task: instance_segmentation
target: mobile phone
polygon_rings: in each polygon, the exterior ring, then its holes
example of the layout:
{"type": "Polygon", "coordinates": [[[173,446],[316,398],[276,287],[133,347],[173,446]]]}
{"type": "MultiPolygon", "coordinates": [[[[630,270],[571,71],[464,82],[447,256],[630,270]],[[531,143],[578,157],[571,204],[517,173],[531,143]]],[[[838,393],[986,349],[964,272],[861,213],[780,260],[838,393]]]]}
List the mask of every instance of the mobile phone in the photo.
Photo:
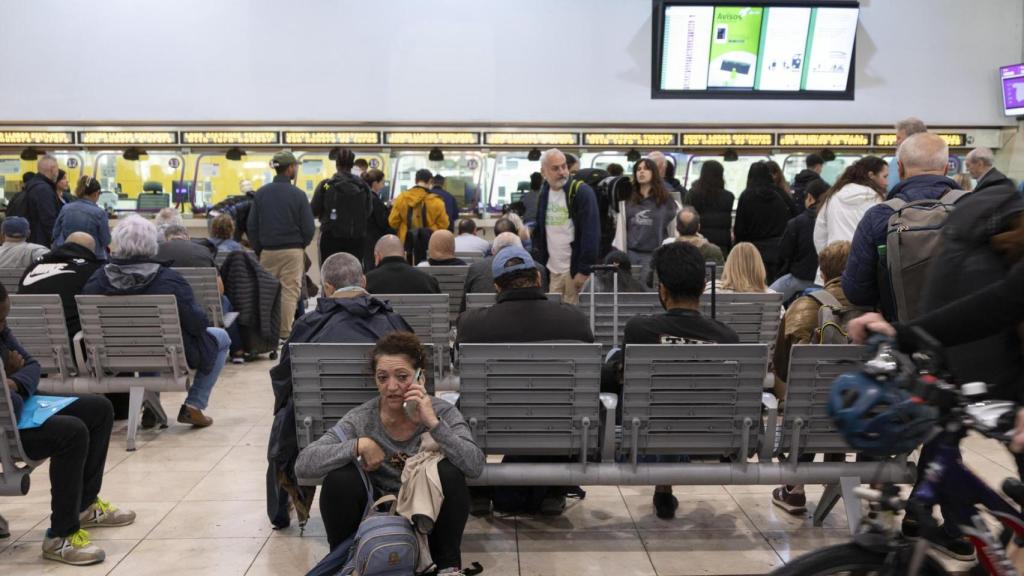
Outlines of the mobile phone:
{"type": "MultiPolygon", "coordinates": [[[[403,408],[410,419],[415,417],[418,412],[418,407],[416,402],[411,400],[407,400],[403,402],[403,408]]],[[[419,382],[422,374],[422,369],[417,369],[414,376],[414,382],[419,382]]]]}

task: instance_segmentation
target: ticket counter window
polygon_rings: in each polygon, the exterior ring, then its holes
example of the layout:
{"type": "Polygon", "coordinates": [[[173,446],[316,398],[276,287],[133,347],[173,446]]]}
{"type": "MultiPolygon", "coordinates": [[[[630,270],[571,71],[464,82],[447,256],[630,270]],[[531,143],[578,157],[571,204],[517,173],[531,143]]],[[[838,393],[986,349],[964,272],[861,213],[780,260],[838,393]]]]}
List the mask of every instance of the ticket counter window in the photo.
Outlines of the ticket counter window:
{"type": "Polygon", "coordinates": [[[240,160],[228,160],[222,153],[213,153],[199,157],[195,172],[196,206],[211,206],[231,196],[241,195],[241,182],[246,179],[251,185],[254,191],[273,180],[275,173],[270,164],[273,154],[269,153],[254,153],[250,152],[240,160]]]}
{"type": "MultiPolygon", "coordinates": [[[[23,175],[27,172],[37,172],[37,160],[22,160],[19,155],[0,155],[0,197],[9,198],[23,189],[23,175]]],[[[58,161],[59,168],[68,174],[69,190],[73,193],[77,181],[82,174],[83,158],[79,153],[71,152],[50,152],[58,161]]]]}
{"type": "Polygon", "coordinates": [[[770,160],[768,156],[741,156],[735,161],[726,162],[722,156],[692,156],[688,162],[686,174],[686,185],[688,189],[692,188],[694,182],[699,179],[701,167],[705,161],[714,160],[723,164],[725,185],[726,189],[733,193],[737,199],[742,192],[746,188],[747,176],[751,165],[757,162],[770,160]]]}
{"type": "MultiPolygon", "coordinates": [[[[301,164],[301,168],[295,185],[302,189],[311,199],[317,185],[322,181],[332,177],[337,170],[335,161],[331,160],[327,153],[297,153],[296,155],[301,164]]],[[[381,170],[387,175],[385,159],[380,153],[357,153],[356,159],[365,159],[371,168],[381,170]]]]}
{"type": "Polygon", "coordinates": [[[485,181],[485,159],[482,153],[474,152],[444,151],[445,159],[441,161],[429,161],[427,151],[400,152],[394,160],[393,191],[385,200],[389,202],[406,190],[415,185],[415,174],[417,170],[425,168],[436,174],[439,173],[445,177],[445,188],[456,200],[461,211],[470,209],[476,206],[480,199],[480,183],[485,181]]]}
{"type": "Polygon", "coordinates": [[[119,200],[137,199],[141,192],[171,194],[174,181],[181,180],[184,176],[184,160],[180,154],[164,152],[152,152],[135,160],[125,160],[120,152],[102,152],[95,155],[95,170],[94,175],[100,183],[103,190],[117,194],[119,200]]]}
{"type": "MultiPolygon", "coordinates": [[[[860,160],[863,156],[846,154],[847,155],[837,155],[835,159],[824,164],[821,176],[825,181],[831,184],[837,181],[846,168],[860,160]]],[[[798,154],[796,155],[788,155],[785,160],[783,166],[783,172],[789,184],[792,185],[794,179],[800,172],[806,168],[806,154],[798,154]]]]}
{"type": "Polygon", "coordinates": [[[541,165],[540,161],[529,161],[527,152],[498,152],[495,158],[492,181],[487,203],[490,207],[497,208],[519,200],[522,195],[530,190],[530,176],[535,172],[540,172],[541,165]]]}

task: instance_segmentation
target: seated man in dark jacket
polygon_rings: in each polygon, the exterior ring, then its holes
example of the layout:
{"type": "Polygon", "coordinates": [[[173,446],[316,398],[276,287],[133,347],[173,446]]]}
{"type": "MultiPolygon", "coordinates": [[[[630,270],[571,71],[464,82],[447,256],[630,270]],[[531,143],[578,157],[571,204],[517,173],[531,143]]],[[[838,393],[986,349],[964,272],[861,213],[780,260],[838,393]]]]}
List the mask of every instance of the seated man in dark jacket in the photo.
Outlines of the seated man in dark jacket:
{"type": "Polygon", "coordinates": [[[829,188],[827,183],[819,178],[808,183],[804,191],[804,211],[789,221],[779,244],[779,278],[769,286],[773,291],[783,293],[783,302],[787,302],[796,294],[814,285],[818,266],[818,257],[813,238],[817,214],[818,200],[829,188]]]}
{"type": "Polygon", "coordinates": [[[464,266],[468,264],[455,256],[455,238],[453,234],[445,229],[432,233],[428,245],[428,259],[419,263],[417,267],[438,266],[464,266]]]}
{"type": "Polygon", "coordinates": [[[121,221],[112,233],[112,244],[117,248],[113,251],[111,262],[95,272],[83,289],[83,294],[108,295],[147,295],[170,294],[175,296],[188,366],[196,371],[191,387],[178,415],[178,422],[200,427],[210,426],[214,421],[202,412],[207,408],[212,390],[224,365],[230,344],[229,337],[223,329],[211,327],[205,311],[198,305],[191,287],[179,273],[154,259],[158,250],[156,226],[136,214],[121,221]]]}
{"type": "MultiPolygon", "coordinates": [[[[459,317],[456,343],[501,343],[554,341],[593,342],[594,338],[585,315],[573,305],[549,301],[541,287],[541,275],[529,253],[521,247],[506,247],[493,258],[492,273],[498,293],[496,304],[491,307],[467,311],[459,317]]],[[[539,502],[526,505],[537,506],[538,510],[528,509],[523,511],[554,515],[560,514],[565,506],[566,487],[540,487],[528,489],[531,494],[539,494],[539,502]]],[[[471,512],[476,515],[486,514],[490,508],[490,497],[487,489],[471,489],[471,512]]],[[[530,457],[521,461],[540,461],[544,458],[530,457]]],[[[545,459],[549,461],[565,462],[560,459],[545,459]]],[[[494,502],[498,502],[498,490],[494,502]]],[[[503,489],[507,493],[516,491],[503,489]]]]}
{"type": "MultiPolygon", "coordinates": [[[[636,344],[653,344],[676,345],[715,343],[739,343],[738,337],[732,329],[715,319],[704,317],[700,311],[700,299],[706,284],[705,261],[698,248],[686,242],[674,242],[662,246],[655,252],[651,264],[659,279],[658,296],[665,310],[663,314],[633,316],[625,325],[623,345],[636,344]]],[[[670,485],[660,485],[655,488],[653,502],[657,516],[664,519],[673,517],[679,505],[670,485]]],[[[607,381],[608,370],[603,371],[602,392],[614,392],[619,394],[621,403],[622,386],[621,369],[622,356],[620,352],[608,363],[614,367],[615,377],[611,383],[607,381]]],[[[682,457],[669,455],[656,457],[658,462],[680,462],[682,457]]]]}
{"type": "MultiPolygon", "coordinates": [[[[104,551],[90,542],[85,528],[124,526],[134,522],[135,512],[120,510],[99,498],[108,447],[113,424],[113,407],[103,396],[80,394],[75,401],[44,421],[41,426],[20,430],[22,445],[28,457],[37,460],[50,458],[51,506],[50,522],[42,544],[44,558],[75,565],[96,564],[106,559],[104,551]]],[[[3,363],[16,420],[21,417],[25,402],[37,393],[41,373],[39,364],[18,342],[5,322],[12,306],[6,291],[0,284],[0,357],[3,363]]]]}
{"type": "Polygon", "coordinates": [[[376,268],[366,275],[366,290],[373,294],[441,294],[438,282],[435,278],[424,272],[417,270],[407,262],[404,247],[400,239],[394,235],[386,235],[377,242],[374,251],[376,268]]]}
{"type": "MultiPolygon", "coordinates": [[[[472,263],[469,267],[464,285],[464,290],[460,307],[460,312],[465,311],[466,307],[466,294],[472,293],[489,294],[496,294],[496,289],[492,275],[492,267],[494,256],[503,249],[513,246],[520,248],[524,248],[520,237],[515,232],[502,232],[497,234],[491,245],[491,255],[472,263]]],[[[546,268],[538,264],[537,269],[542,273],[542,286],[546,281],[546,268]]],[[[499,230],[496,225],[495,230],[499,230]]]]}
{"type": "Polygon", "coordinates": [[[18,294],[57,294],[61,297],[68,333],[72,338],[81,329],[75,295],[80,294],[93,273],[105,263],[97,259],[95,253],[95,239],[85,232],[74,232],[66,238],[65,243],[46,254],[38,261],[29,267],[19,286],[18,294]]]}
{"type": "Polygon", "coordinates": [[[323,293],[315,309],[296,321],[291,337],[283,348],[279,364],[270,371],[275,396],[274,421],[270,441],[268,479],[268,516],[275,527],[284,528],[290,524],[288,501],[292,499],[301,523],[307,518],[314,493],[312,489],[298,487],[294,472],[294,465],[298,452],[292,395],[292,370],[289,351],[290,343],[374,343],[383,335],[397,331],[413,332],[411,328],[403,318],[392,310],[389,304],[370,295],[365,289],[366,283],[359,260],[345,252],[337,252],[326,259],[321,270],[323,293]]]}

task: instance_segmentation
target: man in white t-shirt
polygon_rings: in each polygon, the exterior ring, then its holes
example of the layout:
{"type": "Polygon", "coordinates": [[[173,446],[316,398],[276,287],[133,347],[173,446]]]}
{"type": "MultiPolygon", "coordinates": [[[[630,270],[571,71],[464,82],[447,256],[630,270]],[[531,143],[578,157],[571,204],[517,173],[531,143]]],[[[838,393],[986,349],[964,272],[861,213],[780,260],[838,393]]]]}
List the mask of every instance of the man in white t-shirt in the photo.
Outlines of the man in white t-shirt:
{"type": "Polygon", "coordinates": [[[458,225],[458,236],[455,237],[455,252],[478,252],[483,256],[487,256],[490,252],[490,243],[476,234],[477,228],[475,221],[468,218],[460,221],[458,225]]]}
{"type": "Polygon", "coordinates": [[[591,188],[582,181],[572,181],[564,154],[555,148],[543,153],[541,157],[541,173],[545,181],[538,200],[538,217],[533,240],[535,259],[546,266],[550,274],[549,292],[561,293],[563,302],[574,304],[578,301],[578,293],[592,271],[592,266],[597,262],[600,240],[600,229],[596,196],[591,188]]]}

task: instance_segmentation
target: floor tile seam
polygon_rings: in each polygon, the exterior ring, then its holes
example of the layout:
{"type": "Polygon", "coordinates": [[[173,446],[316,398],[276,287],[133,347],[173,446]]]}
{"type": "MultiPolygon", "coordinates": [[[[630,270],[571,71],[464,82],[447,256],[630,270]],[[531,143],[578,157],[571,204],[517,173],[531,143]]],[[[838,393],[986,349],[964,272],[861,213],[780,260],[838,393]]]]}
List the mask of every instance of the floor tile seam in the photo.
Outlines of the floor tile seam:
{"type": "Polygon", "coordinates": [[[271,536],[272,535],[268,535],[260,547],[260,548],[253,557],[248,566],[243,574],[247,575],[252,569],[256,561],[262,553],[268,544],[271,536]]]}

